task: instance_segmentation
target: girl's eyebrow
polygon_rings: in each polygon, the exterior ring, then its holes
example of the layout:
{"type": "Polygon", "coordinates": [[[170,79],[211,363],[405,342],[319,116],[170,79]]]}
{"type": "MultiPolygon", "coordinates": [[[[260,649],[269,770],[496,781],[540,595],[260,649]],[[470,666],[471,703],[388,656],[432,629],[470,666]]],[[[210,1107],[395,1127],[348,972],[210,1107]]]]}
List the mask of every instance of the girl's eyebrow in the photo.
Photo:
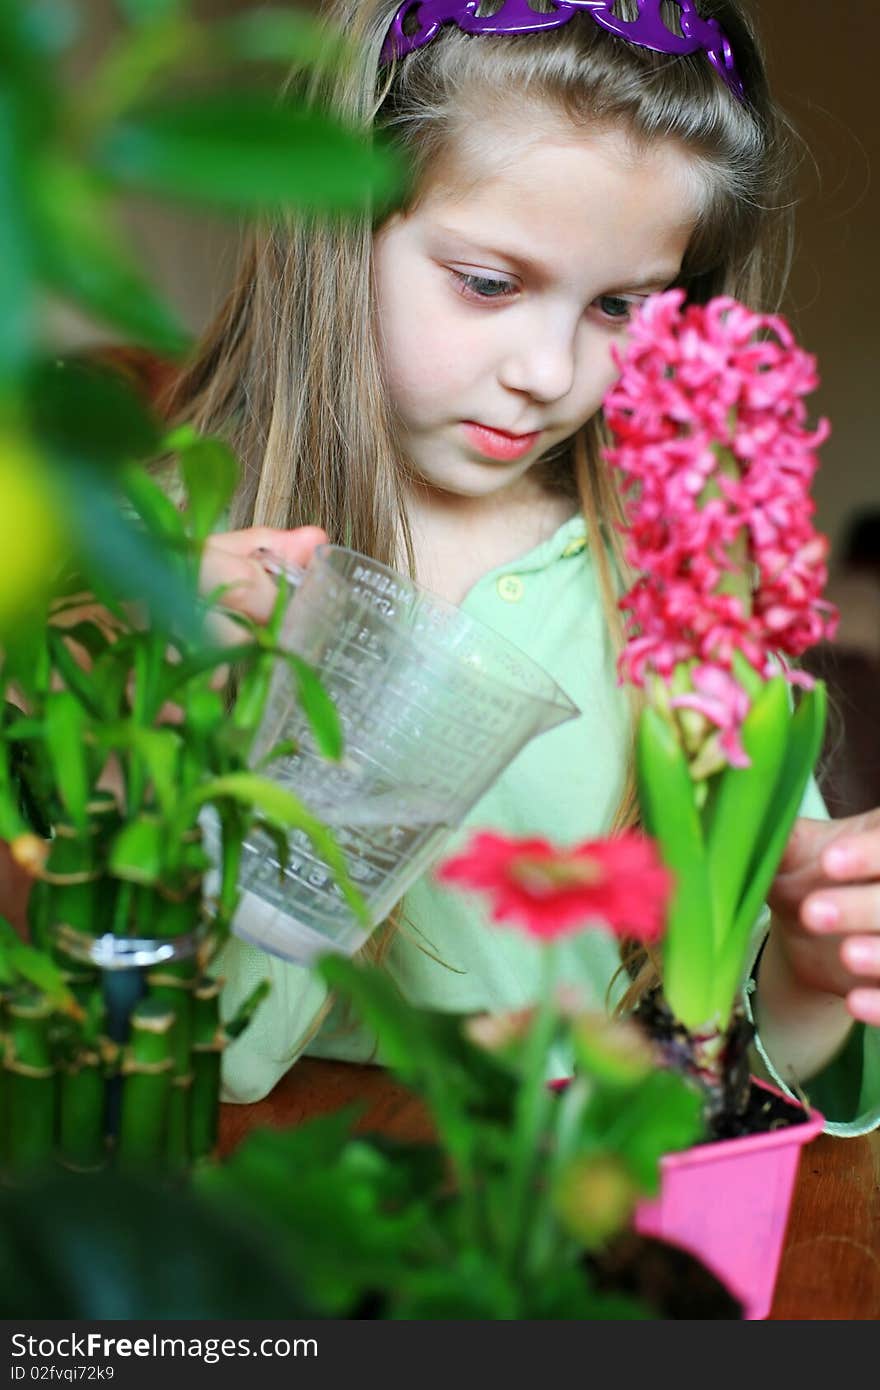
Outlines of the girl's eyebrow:
{"type": "MultiPolygon", "coordinates": [[[[503,249],[500,245],[492,246],[478,242],[454,228],[438,226],[439,233],[459,241],[471,251],[482,256],[500,258],[521,269],[534,278],[543,282],[550,282],[555,276],[548,267],[527,254],[503,249]]],[[[626,281],[627,291],[657,292],[665,289],[678,277],[680,266],[661,267],[635,279],[626,281]]]]}

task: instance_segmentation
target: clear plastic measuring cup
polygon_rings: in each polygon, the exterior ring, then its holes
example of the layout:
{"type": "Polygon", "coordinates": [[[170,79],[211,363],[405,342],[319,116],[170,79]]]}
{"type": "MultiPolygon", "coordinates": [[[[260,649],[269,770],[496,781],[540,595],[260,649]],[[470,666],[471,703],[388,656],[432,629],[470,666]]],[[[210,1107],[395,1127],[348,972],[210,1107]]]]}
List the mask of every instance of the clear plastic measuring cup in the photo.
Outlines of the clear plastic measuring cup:
{"type": "MultiPolygon", "coordinates": [[[[295,588],[286,615],[280,643],[313,664],[338,710],[346,743],[341,764],[331,763],[319,754],[297,701],[294,679],[281,662],[276,670],[254,755],[257,759],[283,740],[294,740],[299,751],[268,768],[272,779],[294,791],[333,832],[370,912],[370,929],[382,922],[415,880],[439,857],[447,840],[486,789],[532,737],[576,716],[580,710],[543,669],[497,633],[398,573],[342,546],[320,546],[306,572],[285,570],[295,588]]],[[[255,831],[245,845],[240,882],[243,897],[231,928],[238,936],[295,963],[308,965],[325,951],[353,954],[370,934],[347,905],[329,870],[303,831],[291,832],[289,861],[282,866],[270,838],[255,831]]]]}

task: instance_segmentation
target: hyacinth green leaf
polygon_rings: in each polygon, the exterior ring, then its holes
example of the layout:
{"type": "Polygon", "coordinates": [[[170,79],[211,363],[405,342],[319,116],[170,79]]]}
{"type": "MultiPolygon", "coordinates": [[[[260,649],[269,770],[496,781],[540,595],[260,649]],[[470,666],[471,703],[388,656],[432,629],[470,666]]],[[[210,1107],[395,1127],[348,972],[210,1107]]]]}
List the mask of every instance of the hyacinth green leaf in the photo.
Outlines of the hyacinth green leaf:
{"type": "Polygon", "coordinates": [[[741,768],[728,766],[718,774],[706,836],[709,871],[713,894],[717,946],[722,950],[728,932],[736,917],[757,839],[760,835],[785,757],[790,711],[786,681],[776,676],[765,684],[755,699],[742,727],[742,742],[751,765],[741,768]]]}
{"type": "Polygon", "coordinates": [[[297,688],[297,698],[306,717],[317,747],[322,756],[330,760],[338,761],[342,758],[344,742],[341,723],[335,705],[323,686],[314,668],[295,653],[283,650],[278,652],[294,672],[297,688]]]}
{"type": "Polygon", "coordinates": [[[113,841],[109,856],[109,866],[114,876],[137,883],[152,884],[161,880],[165,869],[165,850],[169,837],[168,826],[157,818],[141,817],[126,824],[113,841]]]}
{"type": "Polygon", "coordinates": [[[269,94],[245,92],[230,94],[206,94],[197,99],[172,99],[119,120],[99,136],[93,154],[98,167],[121,186],[232,212],[277,211],[287,207],[324,211],[354,211],[368,206],[385,208],[403,189],[403,167],[399,155],[313,110],[280,104],[269,94]]]}
{"type": "Polygon", "coordinates": [[[645,830],[656,840],[664,863],[674,876],[675,886],[668,913],[664,947],[664,993],[676,1016],[689,1028],[698,1028],[708,1022],[711,1007],[714,948],[713,905],[703,833],[695,800],[695,790],[684,755],[669,723],[656,710],[647,707],[640,718],[636,741],[636,767],[640,803],[645,830]]]}
{"type": "Polygon", "coordinates": [[[181,451],[181,467],[188,498],[188,517],[192,535],[196,541],[202,541],[216,529],[231,501],[239,476],[239,465],[234,453],[223,441],[213,438],[197,438],[181,451]]]}
{"type": "Polygon", "coordinates": [[[56,158],[34,165],[34,253],[41,278],[54,293],[73,302],[97,321],[120,330],[129,341],[175,358],[188,346],[189,335],[171,307],[163,301],[131,255],[121,232],[115,230],[109,196],[90,173],[68,162],[56,158]]]}
{"type": "Polygon", "coordinates": [[[291,791],[251,772],[233,772],[210,780],[184,797],[178,807],[178,820],[186,824],[202,805],[227,799],[247,807],[282,829],[300,829],[308,836],[317,852],[330,869],[347,902],[360,921],[369,924],[369,909],[349,876],[345,858],[334,837],[291,791]]]}
{"type": "Polygon", "coordinates": [[[728,993],[740,985],[739,974],[750,937],[775,875],[799,811],[806,787],[822,746],[827,708],[826,686],[818,681],[814,688],[802,696],[788,723],[784,762],[761,828],[754,841],[754,852],[747,876],[747,886],[724,954],[719,963],[718,988],[728,993]]]}
{"type": "Polygon", "coordinates": [[[45,737],[61,799],[75,826],[84,831],[87,823],[86,807],[90,791],[85,737],[88,718],[80,702],[72,692],[63,690],[51,692],[47,696],[44,717],[45,737]]]}

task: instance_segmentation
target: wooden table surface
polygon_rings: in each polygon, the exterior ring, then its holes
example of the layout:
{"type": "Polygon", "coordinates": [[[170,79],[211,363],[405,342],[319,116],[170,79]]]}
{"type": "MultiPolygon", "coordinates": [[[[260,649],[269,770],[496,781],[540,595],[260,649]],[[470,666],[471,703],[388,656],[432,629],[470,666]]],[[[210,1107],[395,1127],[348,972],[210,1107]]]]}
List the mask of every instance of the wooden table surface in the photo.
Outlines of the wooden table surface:
{"type": "MultiPolygon", "coordinates": [[[[880,1132],[851,1140],[821,1136],[802,1149],[799,1171],[770,1320],[874,1320],[880,1317],[880,1132]]],[[[222,1105],[220,1123],[220,1152],[226,1155],[251,1130],[260,1126],[287,1127],[360,1100],[366,1107],[358,1128],[416,1142],[431,1137],[431,1126],[420,1101],[381,1068],[301,1058],[264,1101],[249,1105],[222,1105]]]]}

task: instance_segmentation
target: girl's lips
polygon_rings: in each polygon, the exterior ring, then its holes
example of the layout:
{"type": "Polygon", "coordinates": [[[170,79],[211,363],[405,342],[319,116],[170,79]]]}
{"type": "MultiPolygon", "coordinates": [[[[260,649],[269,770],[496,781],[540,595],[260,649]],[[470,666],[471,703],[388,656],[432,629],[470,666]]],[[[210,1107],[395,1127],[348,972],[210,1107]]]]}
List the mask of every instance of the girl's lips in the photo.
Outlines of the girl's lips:
{"type": "Polygon", "coordinates": [[[486,457],[498,460],[507,461],[515,460],[525,455],[533,446],[539,437],[540,431],[522,435],[513,435],[470,421],[464,421],[463,426],[465,434],[471,446],[486,457]]]}

